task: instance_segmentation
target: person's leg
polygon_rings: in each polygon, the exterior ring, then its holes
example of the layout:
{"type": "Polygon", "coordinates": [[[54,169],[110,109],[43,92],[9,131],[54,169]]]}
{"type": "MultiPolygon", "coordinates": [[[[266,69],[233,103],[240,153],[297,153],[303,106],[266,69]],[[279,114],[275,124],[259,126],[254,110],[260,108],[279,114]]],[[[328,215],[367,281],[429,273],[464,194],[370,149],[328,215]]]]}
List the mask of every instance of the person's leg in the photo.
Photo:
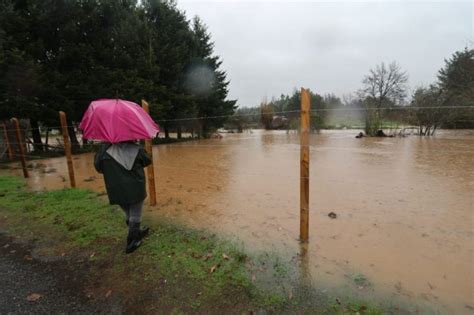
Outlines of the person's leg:
{"type": "Polygon", "coordinates": [[[129,225],[130,213],[130,204],[124,204],[119,206],[121,207],[125,214],[126,220],[125,222],[127,226],[129,225]]]}
{"type": "Polygon", "coordinates": [[[126,253],[131,253],[140,246],[143,238],[147,235],[149,230],[148,228],[140,229],[141,218],[143,205],[143,201],[130,205],[129,232],[127,240],[127,244],[126,253]]]}
{"type": "Polygon", "coordinates": [[[140,223],[141,221],[142,210],[144,202],[145,201],[142,201],[134,204],[130,204],[129,209],[129,219],[131,223],[140,223]]]}

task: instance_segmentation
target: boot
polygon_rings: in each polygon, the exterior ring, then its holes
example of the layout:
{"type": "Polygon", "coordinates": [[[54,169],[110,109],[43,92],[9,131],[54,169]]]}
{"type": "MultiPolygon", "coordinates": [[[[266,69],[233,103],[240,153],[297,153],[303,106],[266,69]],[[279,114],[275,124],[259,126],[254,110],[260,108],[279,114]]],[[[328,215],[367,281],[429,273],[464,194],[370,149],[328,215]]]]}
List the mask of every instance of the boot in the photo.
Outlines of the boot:
{"type": "MultiPolygon", "coordinates": [[[[149,233],[149,229],[150,231],[149,227],[145,226],[144,225],[143,229],[141,229],[142,238],[146,237],[149,233]]],[[[127,219],[125,220],[126,226],[129,226],[129,220],[127,219]]]]}
{"type": "MultiPolygon", "coordinates": [[[[149,233],[149,227],[145,226],[144,226],[142,230],[141,228],[141,234],[142,238],[146,237],[149,233]]],[[[129,225],[129,219],[126,219],[125,222],[128,227],[129,225]]]]}
{"type": "Polygon", "coordinates": [[[149,227],[145,226],[144,225],[143,229],[140,230],[141,236],[143,238],[145,238],[149,233],[149,229],[150,231],[149,227]]]}
{"type": "MultiPolygon", "coordinates": [[[[144,226],[142,230],[141,228],[141,232],[142,238],[146,237],[149,233],[149,229],[150,231],[149,227],[145,226],[144,226]]],[[[125,222],[128,227],[129,225],[129,220],[127,219],[126,218],[125,222]]]]}
{"type": "Polygon", "coordinates": [[[128,232],[127,240],[126,253],[131,253],[135,251],[141,244],[143,239],[142,230],[140,230],[140,223],[136,223],[130,222],[129,227],[129,234],[128,232]]]}

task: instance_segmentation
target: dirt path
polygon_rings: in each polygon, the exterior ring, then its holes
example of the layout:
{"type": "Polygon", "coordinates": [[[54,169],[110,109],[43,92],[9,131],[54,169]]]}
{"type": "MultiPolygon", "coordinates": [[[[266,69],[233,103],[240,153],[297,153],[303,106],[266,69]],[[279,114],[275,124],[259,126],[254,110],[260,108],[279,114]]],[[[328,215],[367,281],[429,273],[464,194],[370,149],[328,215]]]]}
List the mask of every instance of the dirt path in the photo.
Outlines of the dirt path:
{"type": "Polygon", "coordinates": [[[118,296],[99,300],[92,297],[88,298],[82,287],[83,278],[80,271],[74,274],[67,272],[56,262],[43,262],[32,258],[31,248],[17,242],[0,232],[0,314],[110,314],[122,314],[122,307],[118,296]]]}

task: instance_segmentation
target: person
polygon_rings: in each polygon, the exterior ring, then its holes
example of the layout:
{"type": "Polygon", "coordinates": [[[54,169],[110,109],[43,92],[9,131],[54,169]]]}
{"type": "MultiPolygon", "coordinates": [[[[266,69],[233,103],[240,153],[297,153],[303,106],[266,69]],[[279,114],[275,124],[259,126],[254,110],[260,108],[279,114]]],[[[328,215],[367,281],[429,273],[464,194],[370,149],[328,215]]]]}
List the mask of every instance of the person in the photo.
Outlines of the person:
{"type": "Polygon", "coordinates": [[[111,205],[118,204],[125,213],[126,218],[125,222],[128,227],[127,243],[125,253],[131,253],[137,249],[141,244],[143,239],[149,232],[149,228],[140,228],[143,204],[146,197],[145,179],[144,168],[152,163],[150,157],[142,147],[131,141],[113,144],[107,143],[102,144],[94,159],[94,164],[95,168],[98,172],[103,174],[107,193],[111,205]]]}

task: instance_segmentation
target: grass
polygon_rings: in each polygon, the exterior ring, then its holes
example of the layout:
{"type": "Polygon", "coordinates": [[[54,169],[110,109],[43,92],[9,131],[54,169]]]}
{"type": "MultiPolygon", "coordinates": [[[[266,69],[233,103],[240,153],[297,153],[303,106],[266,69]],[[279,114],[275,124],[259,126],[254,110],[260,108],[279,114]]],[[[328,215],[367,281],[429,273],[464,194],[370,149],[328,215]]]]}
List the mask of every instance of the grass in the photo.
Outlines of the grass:
{"type": "MultiPolygon", "coordinates": [[[[292,269],[276,254],[262,253],[255,256],[248,255],[234,243],[220,239],[216,235],[165,222],[154,224],[150,235],[136,252],[130,255],[123,254],[127,231],[121,210],[107,204],[94,192],[78,189],[66,189],[54,191],[34,192],[26,190],[22,179],[15,177],[0,177],[0,224],[6,226],[9,234],[28,240],[44,243],[41,253],[48,256],[61,257],[65,255],[72,263],[73,269],[85,260],[90,266],[89,274],[92,282],[99,276],[102,288],[111,288],[127,296],[133,312],[149,313],[157,309],[166,313],[239,313],[262,309],[274,313],[289,312],[294,313],[379,314],[383,313],[377,308],[345,298],[345,305],[333,304],[330,297],[318,294],[311,288],[302,288],[298,296],[288,296],[288,292],[298,291],[297,284],[291,282],[292,269]],[[161,298],[142,301],[154,291],[161,298]]],[[[359,277],[355,277],[354,282],[360,281],[359,277]]]]}
{"type": "Polygon", "coordinates": [[[371,285],[370,281],[368,280],[366,276],[360,273],[356,273],[358,274],[354,274],[352,277],[353,282],[358,286],[363,287],[370,287],[371,285]]]}
{"type": "MultiPolygon", "coordinates": [[[[324,123],[324,129],[365,129],[365,121],[363,117],[358,117],[360,118],[350,116],[346,116],[332,116],[327,119],[324,123]]],[[[383,119],[381,122],[381,129],[385,129],[400,128],[405,125],[407,125],[407,123],[395,120],[383,119]]]]}
{"type": "MultiPolygon", "coordinates": [[[[214,235],[201,231],[196,231],[168,223],[159,224],[152,226],[153,233],[149,236],[140,249],[132,255],[123,254],[125,238],[127,231],[120,208],[110,206],[98,198],[97,194],[86,190],[70,189],[35,193],[26,190],[21,178],[14,177],[0,177],[0,208],[6,218],[9,233],[26,239],[41,240],[49,244],[47,249],[41,251],[53,256],[66,252],[68,256],[86,257],[91,262],[115,266],[100,276],[112,281],[131,268],[136,261],[140,261],[138,271],[124,283],[114,285],[125,287],[125,291],[133,287],[157,283],[166,284],[166,292],[160,302],[172,304],[174,311],[185,311],[199,309],[206,304],[208,308],[218,307],[229,308],[237,301],[244,309],[263,306],[271,307],[268,296],[261,294],[251,282],[245,264],[248,257],[233,244],[219,239],[214,235]],[[180,296],[179,304],[173,296],[180,296]],[[53,245],[49,240],[57,240],[53,245]]],[[[134,289],[139,292],[145,288],[134,289]]]]}
{"type": "Polygon", "coordinates": [[[356,314],[377,315],[381,315],[385,313],[378,307],[368,303],[361,301],[351,301],[344,304],[337,301],[333,303],[333,309],[335,313],[339,315],[352,314],[356,314]]]}

